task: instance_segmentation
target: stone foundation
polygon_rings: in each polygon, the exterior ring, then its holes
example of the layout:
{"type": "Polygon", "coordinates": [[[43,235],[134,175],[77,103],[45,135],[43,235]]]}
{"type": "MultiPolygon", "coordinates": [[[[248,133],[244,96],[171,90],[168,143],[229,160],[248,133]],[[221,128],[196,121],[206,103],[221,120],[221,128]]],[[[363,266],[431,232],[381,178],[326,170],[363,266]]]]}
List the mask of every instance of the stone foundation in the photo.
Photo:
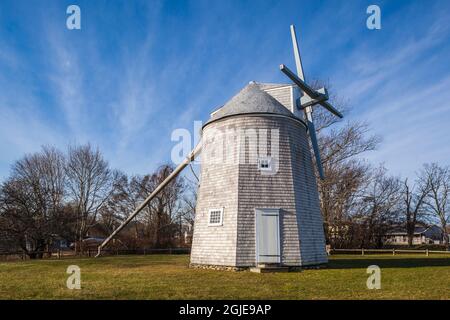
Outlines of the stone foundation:
{"type": "Polygon", "coordinates": [[[246,267],[240,267],[230,266],[216,265],[212,265],[200,264],[190,263],[189,266],[190,268],[201,269],[215,270],[224,271],[235,271],[235,272],[240,271],[244,271],[250,268],[246,267]]]}
{"type": "MultiPolygon", "coordinates": [[[[190,268],[199,269],[211,270],[226,271],[231,271],[238,272],[243,271],[247,271],[252,267],[242,267],[230,266],[216,265],[212,265],[200,264],[190,263],[189,266],[190,268]]],[[[327,268],[327,264],[320,264],[318,265],[311,265],[300,267],[302,266],[288,266],[289,270],[289,272],[301,272],[302,270],[313,269],[322,269],[327,268]]]]}

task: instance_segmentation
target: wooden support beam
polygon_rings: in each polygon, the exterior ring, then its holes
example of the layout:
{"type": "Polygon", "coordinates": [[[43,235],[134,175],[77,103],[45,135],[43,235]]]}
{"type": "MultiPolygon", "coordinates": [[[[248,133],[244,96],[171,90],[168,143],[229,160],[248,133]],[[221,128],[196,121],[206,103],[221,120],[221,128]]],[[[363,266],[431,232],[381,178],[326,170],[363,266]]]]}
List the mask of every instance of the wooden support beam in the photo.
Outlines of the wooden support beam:
{"type": "Polygon", "coordinates": [[[191,162],[192,162],[201,150],[201,143],[199,143],[183,161],[183,162],[179,164],[171,174],[159,185],[155,189],[135,210],[108,238],[104,240],[104,241],[98,248],[98,252],[96,257],[100,256],[102,248],[106,246],[130,221],[145,208],[152,199],[168,184],[191,162]]]}

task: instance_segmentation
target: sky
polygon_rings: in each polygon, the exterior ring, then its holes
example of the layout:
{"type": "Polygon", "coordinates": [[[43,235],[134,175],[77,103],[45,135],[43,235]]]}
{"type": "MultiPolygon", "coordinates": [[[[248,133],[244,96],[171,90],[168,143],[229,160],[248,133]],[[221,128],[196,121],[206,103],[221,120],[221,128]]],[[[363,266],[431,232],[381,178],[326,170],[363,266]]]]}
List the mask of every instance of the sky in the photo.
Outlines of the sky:
{"type": "Polygon", "coordinates": [[[9,176],[11,164],[27,153],[39,151],[42,145],[53,145],[63,150],[70,144],[90,143],[100,149],[113,167],[131,174],[146,174],[170,160],[171,150],[176,143],[170,140],[174,129],[185,128],[193,132],[195,120],[207,121],[211,111],[222,105],[251,80],[262,82],[287,82],[278,65],[283,63],[295,70],[289,29],[289,24],[296,24],[306,79],[321,79],[332,83],[332,91],[347,101],[350,109],[345,121],[365,121],[371,126],[371,132],[384,138],[378,150],[365,155],[374,164],[383,163],[392,174],[410,178],[426,162],[450,163],[450,1],[357,0],[233,1],[153,1],[35,1],[1,0],[0,5],[0,180],[9,176]],[[77,4],[81,10],[81,30],[69,30],[66,25],[68,5],[77,4]],[[369,30],[366,25],[368,5],[377,4],[381,10],[381,30],[369,30]]]}

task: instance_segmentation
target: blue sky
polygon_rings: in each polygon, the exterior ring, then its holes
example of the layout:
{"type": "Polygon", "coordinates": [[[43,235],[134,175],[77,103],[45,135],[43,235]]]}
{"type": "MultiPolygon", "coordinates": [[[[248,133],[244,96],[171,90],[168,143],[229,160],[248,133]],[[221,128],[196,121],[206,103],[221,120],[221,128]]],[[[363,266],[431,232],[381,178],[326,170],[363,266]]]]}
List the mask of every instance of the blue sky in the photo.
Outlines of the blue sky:
{"type": "Polygon", "coordinates": [[[394,175],[411,176],[425,162],[437,161],[443,164],[450,164],[450,1],[377,1],[316,1],[96,1],[4,1],[0,3],[0,179],[8,175],[11,163],[27,153],[37,151],[45,144],[55,145],[64,150],[68,143],[91,143],[100,147],[112,166],[132,174],[143,174],[170,160],[171,134],[175,128],[186,128],[193,131],[193,120],[207,120],[210,112],[225,102],[250,80],[265,82],[286,82],[277,65],[284,63],[294,69],[289,27],[292,22],[297,28],[307,78],[317,78],[331,81],[335,92],[349,101],[352,110],[347,119],[365,120],[370,123],[373,133],[383,136],[383,142],[378,150],[366,156],[371,162],[384,164],[394,175]],[[371,4],[380,5],[382,15],[382,30],[366,29],[366,8],[371,4]],[[81,7],[81,30],[67,30],[66,25],[66,9],[71,3],[81,7]]]}

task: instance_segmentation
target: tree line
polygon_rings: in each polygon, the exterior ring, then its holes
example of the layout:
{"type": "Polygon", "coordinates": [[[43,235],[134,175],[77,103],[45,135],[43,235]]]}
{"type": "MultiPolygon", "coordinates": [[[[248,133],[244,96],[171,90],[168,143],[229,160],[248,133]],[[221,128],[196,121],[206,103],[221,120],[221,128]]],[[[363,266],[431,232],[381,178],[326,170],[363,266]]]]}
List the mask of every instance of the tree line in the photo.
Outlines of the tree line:
{"type": "MultiPolygon", "coordinates": [[[[69,147],[66,154],[53,147],[44,146],[40,152],[27,155],[13,164],[10,175],[0,186],[0,240],[4,247],[23,250],[30,258],[38,258],[58,240],[63,239],[74,244],[75,252],[82,252],[85,239],[92,236],[106,236],[114,230],[160,182],[172,172],[173,168],[169,165],[163,165],[153,173],[141,176],[128,177],[125,173],[112,169],[99,150],[88,144],[69,147]]],[[[160,248],[185,245],[184,232],[192,227],[193,219],[192,197],[190,193],[192,184],[184,178],[179,177],[174,180],[148,205],[140,216],[135,219],[119,238],[121,245],[127,248],[146,247],[160,248]]]]}

